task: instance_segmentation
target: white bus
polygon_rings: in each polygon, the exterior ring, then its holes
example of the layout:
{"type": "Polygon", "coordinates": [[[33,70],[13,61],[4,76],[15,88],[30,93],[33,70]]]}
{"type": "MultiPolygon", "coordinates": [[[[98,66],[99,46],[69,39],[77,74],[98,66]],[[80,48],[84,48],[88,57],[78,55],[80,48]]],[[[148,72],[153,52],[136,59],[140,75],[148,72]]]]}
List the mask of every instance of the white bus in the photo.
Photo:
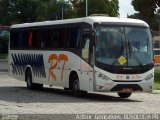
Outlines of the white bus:
{"type": "Polygon", "coordinates": [[[9,57],[9,74],[16,79],[25,81],[28,89],[38,89],[42,88],[44,84],[63,87],[66,89],[72,90],[75,96],[82,96],[89,92],[117,92],[120,97],[127,98],[134,92],[151,92],[153,87],[154,77],[154,73],[153,50],[150,29],[147,23],[140,20],[129,19],[125,18],[119,18],[100,16],[93,16],[91,17],[81,18],[64,20],[19,24],[11,26],[9,57]]]}

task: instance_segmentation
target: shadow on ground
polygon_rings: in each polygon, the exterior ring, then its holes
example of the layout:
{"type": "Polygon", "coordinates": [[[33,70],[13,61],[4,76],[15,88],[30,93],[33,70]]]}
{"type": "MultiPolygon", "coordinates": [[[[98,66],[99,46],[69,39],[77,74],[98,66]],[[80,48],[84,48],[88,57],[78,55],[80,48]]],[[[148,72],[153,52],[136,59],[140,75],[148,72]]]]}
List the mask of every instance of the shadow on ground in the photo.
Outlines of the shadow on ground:
{"type": "Polygon", "coordinates": [[[32,91],[27,89],[28,88],[22,87],[0,87],[0,101],[6,101],[20,103],[38,103],[36,102],[45,103],[77,103],[94,102],[108,102],[112,103],[112,102],[116,103],[123,102],[142,102],[140,101],[128,99],[124,99],[117,97],[107,95],[92,93],[88,93],[86,97],[84,98],[77,98],[73,96],[71,91],[67,91],[62,89],[48,88],[44,88],[41,90],[36,90],[32,91]]]}

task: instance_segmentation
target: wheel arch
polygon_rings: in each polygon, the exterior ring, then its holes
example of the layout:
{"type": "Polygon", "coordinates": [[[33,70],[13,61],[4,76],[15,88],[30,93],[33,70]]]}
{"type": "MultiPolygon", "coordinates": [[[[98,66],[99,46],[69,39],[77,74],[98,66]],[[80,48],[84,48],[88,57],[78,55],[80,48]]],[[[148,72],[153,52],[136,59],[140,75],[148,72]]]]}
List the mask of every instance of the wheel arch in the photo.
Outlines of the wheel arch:
{"type": "Polygon", "coordinates": [[[79,76],[77,71],[76,70],[72,70],[69,75],[69,89],[72,89],[72,85],[75,78],[76,77],[79,81],[79,76]]]}
{"type": "MultiPolygon", "coordinates": [[[[29,65],[28,64],[25,68],[25,83],[26,81],[26,75],[28,70],[30,70],[32,74],[32,77],[33,75],[33,71],[31,66],[29,65]]],[[[33,81],[33,77],[32,78],[33,81]]]]}

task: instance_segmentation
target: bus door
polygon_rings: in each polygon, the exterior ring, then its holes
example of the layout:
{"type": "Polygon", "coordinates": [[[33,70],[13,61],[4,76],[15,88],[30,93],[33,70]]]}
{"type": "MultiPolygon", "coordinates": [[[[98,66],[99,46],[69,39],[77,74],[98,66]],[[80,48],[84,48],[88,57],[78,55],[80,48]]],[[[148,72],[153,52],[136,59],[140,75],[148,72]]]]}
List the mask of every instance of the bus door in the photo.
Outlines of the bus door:
{"type": "Polygon", "coordinates": [[[92,81],[93,77],[93,70],[91,66],[92,61],[91,57],[92,59],[93,49],[91,45],[91,32],[89,31],[87,32],[83,32],[82,35],[81,50],[81,69],[80,67],[81,73],[81,77],[80,86],[81,90],[86,90],[88,91],[93,89],[93,79],[92,81]]]}

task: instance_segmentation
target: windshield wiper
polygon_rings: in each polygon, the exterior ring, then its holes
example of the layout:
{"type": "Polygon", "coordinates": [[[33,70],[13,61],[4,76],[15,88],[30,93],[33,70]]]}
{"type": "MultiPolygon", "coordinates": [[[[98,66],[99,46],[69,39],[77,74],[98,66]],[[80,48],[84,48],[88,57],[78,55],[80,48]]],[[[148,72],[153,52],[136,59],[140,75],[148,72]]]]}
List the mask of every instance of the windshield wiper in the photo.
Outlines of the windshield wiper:
{"type": "Polygon", "coordinates": [[[132,49],[130,44],[130,40],[128,38],[128,42],[129,52],[131,56],[131,52],[132,53],[135,59],[136,59],[140,66],[143,66],[143,64],[139,58],[138,56],[137,58],[137,56],[132,49]]]}

